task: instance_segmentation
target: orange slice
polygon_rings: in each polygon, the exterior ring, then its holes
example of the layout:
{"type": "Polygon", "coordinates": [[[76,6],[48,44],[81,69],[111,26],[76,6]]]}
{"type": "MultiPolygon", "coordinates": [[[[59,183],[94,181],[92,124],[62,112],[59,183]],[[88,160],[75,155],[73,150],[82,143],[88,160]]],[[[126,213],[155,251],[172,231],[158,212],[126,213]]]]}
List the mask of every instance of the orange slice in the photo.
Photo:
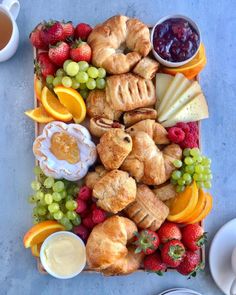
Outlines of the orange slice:
{"type": "Polygon", "coordinates": [[[171,68],[163,67],[162,70],[165,73],[173,75],[180,73],[184,74],[186,78],[191,79],[193,79],[205,66],[207,62],[204,45],[201,43],[199,50],[199,51],[195,57],[188,63],[180,67],[176,68],[171,68]]]}
{"type": "Polygon", "coordinates": [[[25,235],[23,239],[23,241],[25,248],[28,248],[36,244],[42,243],[48,236],[55,232],[65,230],[64,226],[55,221],[50,221],[52,220],[48,221],[44,221],[37,224],[30,229],[25,235]]]}
{"type": "Polygon", "coordinates": [[[208,193],[206,193],[206,203],[204,208],[197,218],[193,219],[192,219],[187,223],[192,224],[197,223],[201,221],[211,212],[213,205],[213,200],[212,196],[208,193]]]}
{"type": "Polygon", "coordinates": [[[42,103],[47,112],[52,116],[57,119],[62,121],[67,122],[72,120],[72,114],[65,108],[51,91],[45,86],[42,91],[42,95],[41,97],[42,103]]]}
{"type": "Polygon", "coordinates": [[[38,257],[40,256],[40,251],[42,243],[40,243],[38,244],[32,245],[31,247],[31,251],[33,256],[38,257]]]}
{"type": "Polygon", "coordinates": [[[40,102],[41,100],[42,90],[44,86],[44,83],[39,79],[35,76],[34,81],[34,90],[36,97],[40,102]]]}
{"type": "Polygon", "coordinates": [[[82,122],[85,118],[86,114],[86,106],[84,101],[82,97],[75,89],[63,87],[64,86],[58,86],[54,88],[54,91],[57,95],[62,105],[65,106],[72,115],[75,122],[78,123],[82,122]]]}
{"type": "Polygon", "coordinates": [[[170,221],[181,223],[178,221],[183,219],[187,216],[192,213],[197,204],[198,200],[198,189],[196,184],[195,181],[189,186],[188,185],[184,191],[184,192],[179,193],[175,198],[171,199],[169,204],[168,204],[170,211],[170,212],[167,218],[170,221]]]}
{"type": "Polygon", "coordinates": [[[50,114],[48,114],[43,106],[40,106],[40,107],[30,110],[26,111],[25,114],[33,120],[40,123],[47,123],[51,122],[55,120],[50,114]]]}

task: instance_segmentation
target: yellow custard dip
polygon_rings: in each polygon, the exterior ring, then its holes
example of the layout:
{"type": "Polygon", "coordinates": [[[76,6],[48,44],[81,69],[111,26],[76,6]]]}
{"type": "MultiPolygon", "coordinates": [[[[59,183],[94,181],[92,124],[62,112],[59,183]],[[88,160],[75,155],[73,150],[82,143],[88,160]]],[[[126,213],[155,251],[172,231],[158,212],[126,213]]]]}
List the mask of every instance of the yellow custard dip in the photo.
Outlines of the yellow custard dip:
{"type": "Polygon", "coordinates": [[[80,238],[74,234],[70,232],[58,232],[53,234],[47,238],[42,246],[40,257],[43,265],[48,272],[55,277],[60,278],[71,278],[81,272],[85,266],[86,262],[86,253],[84,244],[80,238]]]}

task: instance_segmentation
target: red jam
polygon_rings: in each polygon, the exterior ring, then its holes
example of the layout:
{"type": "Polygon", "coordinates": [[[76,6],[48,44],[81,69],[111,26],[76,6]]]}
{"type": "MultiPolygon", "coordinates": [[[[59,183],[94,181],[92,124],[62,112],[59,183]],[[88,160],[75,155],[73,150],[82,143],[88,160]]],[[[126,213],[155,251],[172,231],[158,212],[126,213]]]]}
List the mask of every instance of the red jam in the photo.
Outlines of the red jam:
{"type": "Polygon", "coordinates": [[[154,50],[164,59],[168,61],[175,62],[179,62],[184,61],[192,57],[196,52],[199,46],[199,36],[197,32],[189,22],[184,19],[180,18],[173,18],[167,20],[160,24],[155,27],[153,38],[153,42],[154,50]]]}

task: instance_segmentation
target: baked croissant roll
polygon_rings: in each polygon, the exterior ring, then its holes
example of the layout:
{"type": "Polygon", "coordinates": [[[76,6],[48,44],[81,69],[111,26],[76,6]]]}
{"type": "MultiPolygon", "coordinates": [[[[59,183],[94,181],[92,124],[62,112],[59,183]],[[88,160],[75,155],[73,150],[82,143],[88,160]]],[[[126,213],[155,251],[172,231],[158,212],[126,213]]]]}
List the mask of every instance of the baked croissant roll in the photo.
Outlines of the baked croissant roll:
{"type": "Polygon", "coordinates": [[[156,100],[155,88],[153,82],[150,80],[145,79],[133,74],[129,73],[127,74],[117,75],[113,75],[108,77],[106,83],[106,101],[114,110],[119,111],[128,111],[133,110],[138,108],[151,106],[155,104],[156,100]]]}
{"type": "Polygon", "coordinates": [[[93,189],[95,185],[108,171],[101,165],[95,167],[95,171],[94,171],[87,173],[86,177],[85,178],[85,185],[91,189],[93,189]]]}
{"type": "Polygon", "coordinates": [[[113,213],[117,213],[125,208],[129,204],[135,200],[136,196],[136,183],[132,176],[131,178],[127,172],[119,170],[113,170],[105,174],[94,186],[93,189],[93,196],[97,199],[97,205],[106,211],[113,213]]]}
{"type": "Polygon", "coordinates": [[[156,61],[148,57],[143,57],[138,63],[133,70],[133,74],[134,73],[140,76],[145,79],[153,79],[155,75],[158,70],[159,66],[159,63],[156,61]]]}
{"type": "Polygon", "coordinates": [[[157,116],[157,112],[155,109],[149,108],[141,108],[126,112],[125,112],[123,116],[123,120],[126,127],[129,127],[140,121],[148,119],[152,119],[156,120],[157,116]]]}
{"type": "Polygon", "coordinates": [[[110,130],[103,134],[98,145],[97,146],[97,151],[100,157],[101,161],[107,170],[109,170],[118,169],[132,149],[132,139],[129,134],[124,131],[120,129],[110,129],[110,130]]]}
{"type": "Polygon", "coordinates": [[[148,186],[144,185],[138,185],[136,198],[134,202],[129,205],[125,210],[125,212],[129,218],[133,220],[139,228],[145,229],[149,229],[155,231],[160,227],[167,217],[169,213],[169,209],[163,202],[159,200],[149,188],[148,186]]]}
{"type": "Polygon", "coordinates": [[[95,117],[90,119],[89,128],[91,134],[97,137],[101,137],[104,133],[112,129],[114,129],[116,128],[124,130],[125,128],[125,126],[116,121],[111,120],[106,118],[99,117],[95,117]]]}
{"type": "Polygon", "coordinates": [[[120,169],[127,171],[131,176],[135,178],[137,182],[141,182],[148,185],[157,185],[161,184],[165,182],[170,178],[171,174],[175,169],[174,165],[172,164],[175,159],[181,159],[182,155],[182,150],[178,145],[174,144],[169,145],[161,151],[157,147],[151,137],[146,133],[142,131],[138,131],[132,135],[133,147],[131,153],[127,156],[122,165],[120,169]]]}
{"type": "Polygon", "coordinates": [[[169,144],[169,140],[167,136],[169,134],[168,133],[165,128],[154,120],[148,119],[141,121],[131,126],[130,128],[126,129],[126,132],[130,134],[131,135],[138,131],[143,131],[147,133],[154,141],[157,144],[169,144]]]}
{"type": "Polygon", "coordinates": [[[175,198],[176,194],[175,186],[173,184],[169,183],[165,183],[165,184],[155,187],[157,188],[152,189],[152,191],[157,198],[163,202],[173,198],[175,198]]]}

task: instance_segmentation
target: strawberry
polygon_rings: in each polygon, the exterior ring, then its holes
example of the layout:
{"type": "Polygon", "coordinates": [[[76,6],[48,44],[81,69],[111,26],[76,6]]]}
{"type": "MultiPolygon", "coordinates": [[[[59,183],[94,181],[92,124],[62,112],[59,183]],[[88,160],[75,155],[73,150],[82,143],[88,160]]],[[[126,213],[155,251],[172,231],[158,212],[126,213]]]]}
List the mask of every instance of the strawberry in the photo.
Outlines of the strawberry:
{"type": "Polygon", "coordinates": [[[86,212],[87,207],[86,203],[82,200],[81,199],[77,199],[77,205],[78,205],[76,209],[76,212],[79,214],[84,212],[85,210],[86,212]]]}
{"type": "Polygon", "coordinates": [[[40,35],[43,42],[48,45],[53,45],[60,41],[63,41],[64,36],[63,35],[63,28],[60,22],[56,21],[49,21],[51,22],[46,22],[44,23],[40,32],[40,35]]]}
{"type": "Polygon", "coordinates": [[[37,63],[35,63],[35,71],[38,77],[42,75],[45,79],[48,75],[54,75],[57,69],[57,67],[53,64],[48,55],[48,53],[44,52],[38,54],[37,63]]]}
{"type": "Polygon", "coordinates": [[[144,260],[144,269],[149,272],[153,272],[161,276],[162,276],[165,271],[167,270],[167,266],[166,264],[162,262],[160,254],[157,252],[154,253],[145,257],[144,260]]]}
{"type": "Polygon", "coordinates": [[[89,187],[85,186],[81,187],[78,194],[78,198],[82,200],[87,201],[92,197],[92,191],[89,187]]]}
{"type": "Polygon", "coordinates": [[[69,59],[70,53],[70,48],[68,44],[64,42],[59,42],[55,45],[50,45],[49,53],[49,57],[53,63],[54,63],[59,66],[62,66],[65,60],[69,59]]]}
{"type": "Polygon", "coordinates": [[[156,232],[146,229],[138,233],[137,231],[135,234],[135,238],[134,243],[137,247],[135,251],[135,253],[141,253],[141,252],[147,255],[154,253],[159,246],[160,242],[158,235],[156,232]]]}
{"type": "Polygon", "coordinates": [[[183,243],[189,250],[194,251],[198,250],[199,249],[205,244],[207,240],[207,236],[203,229],[200,225],[196,224],[192,224],[185,226],[182,230],[182,241],[183,243]]]}
{"type": "Polygon", "coordinates": [[[43,41],[41,38],[41,33],[40,33],[42,26],[41,22],[40,24],[37,25],[34,30],[30,33],[29,38],[31,42],[31,43],[34,47],[38,49],[42,49],[44,50],[48,49],[48,47],[43,41]]]}
{"type": "Polygon", "coordinates": [[[95,224],[97,224],[101,223],[106,220],[106,212],[103,210],[99,208],[95,208],[92,212],[92,219],[95,224]]]}
{"type": "Polygon", "coordinates": [[[177,268],[177,271],[183,275],[189,275],[189,279],[192,275],[192,277],[195,277],[197,273],[198,272],[204,268],[204,263],[201,263],[199,253],[190,251],[186,251],[186,254],[183,260],[177,268]]]}
{"type": "Polygon", "coordinates": [[[63,28],[63,40],[69,40],[74,37],[74,32],[75,30],[71,21],[67,22],[61,22],[61,24],[63,28]]]}
{"type": "Polygon", "coordinates": [[[161,243],[165,243],[169,241],[174,239],[179,240],[181,240],[182,235],[180,230],[178,226],[174,223],[166,221],[166,222],[162,224],[162,225],[158,231],[158,235],[161,243]]]}
{"type": "Polygon", "coordinates": [[[70,56],[72,60],[77,62],[80,61],[85,61],[90,62],[92,53],[90,46],[87,43],[80,40],[76,40],[72,45],[70,51],[70,56]]]}
{"type": "Polygon", "coordinates": [[[88,37],[92,30],[92,27],[89,25],[85,23],[81,23],[77,25],[75,29],[75,36],[78,40],[80,38],[85,41],[86,41],[88,37]]]}
{"type": "Polygon", "coordinates": [[[185,248],[183,244],[178,240],[171,240],[164,244],[162,250],[161,248],[161,253],[162,261],[168,265],[169,266],[175,268],[180,264],[184,257],[185,253],[185,248]]]}
{"type": "Polygon", "coordinates": [[[95,222],[94,224],[92,217],[92,213],[89,213],[86,217],[82,219],[82,221],[83,225],[89,229],[91,229],[95,226],[95,222]]]}
{"type": "Polygon", "coordinates": [[[87,240],[89,235],[89,231],[85,226],[81,225],[77,226],[74,226],[73,230],[75,234],[79,236],[83,241],[86,241],[87,240]]]}

